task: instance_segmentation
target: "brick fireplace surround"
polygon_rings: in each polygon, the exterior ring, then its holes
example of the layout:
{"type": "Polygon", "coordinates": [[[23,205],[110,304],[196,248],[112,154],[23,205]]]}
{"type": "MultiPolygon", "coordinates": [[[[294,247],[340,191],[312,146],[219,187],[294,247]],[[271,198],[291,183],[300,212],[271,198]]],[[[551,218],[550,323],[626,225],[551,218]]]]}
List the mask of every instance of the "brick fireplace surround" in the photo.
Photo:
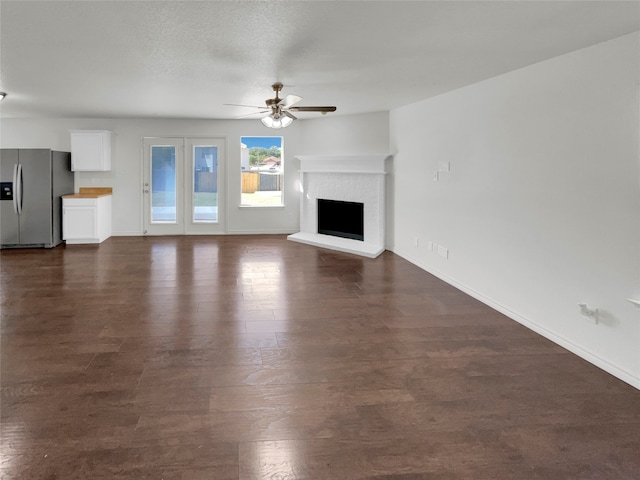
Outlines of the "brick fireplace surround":
{"type": "Polygon", "coordinates": [[[354,155],[332,156],[309,156],[305,155],[296,157],[300,160],[300,178],[301,194],[300,217],[300,232],[288,236],[289,240],[373,258],[381,254],[385,249],[386,162],[390,155],[354,155]],[[317,202],[319,198],[324,199],[364,203],[364,241],[354,240],[317,233],[317,202]]]}

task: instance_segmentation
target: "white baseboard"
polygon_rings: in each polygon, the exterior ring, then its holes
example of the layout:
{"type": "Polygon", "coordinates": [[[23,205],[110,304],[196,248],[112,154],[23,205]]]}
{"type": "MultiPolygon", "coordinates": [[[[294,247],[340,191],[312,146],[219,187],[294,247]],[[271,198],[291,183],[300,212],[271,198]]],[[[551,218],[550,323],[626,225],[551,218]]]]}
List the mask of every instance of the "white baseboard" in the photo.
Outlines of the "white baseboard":
{"type": "Polygon", "coordinates": [[[111,236],[117,237],[118,236],[126,237],[137,236],[143,236],[143,233],[139,231],[134,232],[130,231],[123,231],[119,232],[112,232],[111,236]]]}
{"type": "Polygon", "coordinates": [[[564,348],[619,379],[640,390],[640,379],[629,372],[592,353],[580,346],[550,330],[544,327],[538,323],[511,310],[493,299],[488,297],[468,286],[436,270],[411,256],[411,255],[397,249],[392,251],[406,260],[467,294],[551,341],[564,348]]]}
{"type": "MultiPolygon", "coordinates": [[[[288,235],[296,232],[296,230],[279,230],[271,231],[259,230],[261,231],[253,230],[234,230],[221,233],[204,233],[192,234],[195,235],[288,235]]],[[[135,236],[150,236],[144,234],[141,232],[113,232],[111,236],[120,236],[124,237],[135,236]]]]}
{"type": "Polygon", "coordinates": [[[226,234],[229,235],[288,235],[296,232],[296,230],[237,230],[228,230],[226,234]]]}

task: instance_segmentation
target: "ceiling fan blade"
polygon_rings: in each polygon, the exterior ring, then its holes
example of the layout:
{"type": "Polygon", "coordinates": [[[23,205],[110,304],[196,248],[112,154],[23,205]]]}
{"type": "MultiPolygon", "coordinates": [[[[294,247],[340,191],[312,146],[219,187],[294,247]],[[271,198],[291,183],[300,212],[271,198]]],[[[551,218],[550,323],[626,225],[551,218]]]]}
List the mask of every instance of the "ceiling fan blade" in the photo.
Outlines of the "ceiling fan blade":
{"type": "Polygon", "coordinates": [[[239,119],[247,117],[254,115],[269,113],[271,111],[269,110],[261,110],[263,111],[259,111],[251,113],[237,117],[234,118],[239,119]]]}
{"type": "Polygon", "coordinates": [[[336,107],[334,106],[299,106],[297,107],[295,106],[288,109],[293,110],[301,112],[332,112],[336,111],[336,107]]]}
{"type": "Polygon", "coordinates": [[[283,108],[288,108],[302,100],[302,97],[295,95],[287,95],[286,97],[280,100],[277,104],[279,106],[283,108]]]}
{"type": "Polygon", "coordinates": [[[293,114],[286,110],[282,110],[282,114],[287,116],[293,120],[297,120],[297,117],[293,115],[293,114]]]}
{"type": "Polygon", "coordinates": [[[254,108],[263,109],[266,107],[262,106],[249,105],[237,104],[222,104],[225,106],[232,106],[243,107],[254,108]]]}

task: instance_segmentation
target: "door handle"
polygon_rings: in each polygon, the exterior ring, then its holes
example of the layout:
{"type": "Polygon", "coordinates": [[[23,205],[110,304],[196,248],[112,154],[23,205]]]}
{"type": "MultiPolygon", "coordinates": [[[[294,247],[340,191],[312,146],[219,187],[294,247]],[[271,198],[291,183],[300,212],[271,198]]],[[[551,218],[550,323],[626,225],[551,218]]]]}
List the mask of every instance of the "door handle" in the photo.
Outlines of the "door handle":
{"type": "Polygon", "coordinates": [[[18,192],[16,200],[17,208],[19,216],[21,213],[22,215],[22,181],[23,183],[22,174],[22,165],[18,163],[17,170],[17,180],[18,192]]]}
{"type": "Polygon", "coordinates": [[[12,188],[13,186],[12,197],[12,202],[15,215],[19,215],[17,203],[17,172],[18,164],[14,164],[13,169],[13,181],[12,188]]]}

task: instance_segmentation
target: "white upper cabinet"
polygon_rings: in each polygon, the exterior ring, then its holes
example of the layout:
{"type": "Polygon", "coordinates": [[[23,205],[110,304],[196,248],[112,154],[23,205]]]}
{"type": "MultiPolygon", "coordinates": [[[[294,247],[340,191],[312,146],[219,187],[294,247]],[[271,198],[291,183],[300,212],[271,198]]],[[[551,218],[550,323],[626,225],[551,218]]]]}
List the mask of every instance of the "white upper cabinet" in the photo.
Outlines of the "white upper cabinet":
{"type": "Polygon", "coordinates": [[[109,171],[111,168],[111,136],[112,132],[104,130],[73,130],[71,133],[71,162],[73,171],[109,171]]]}

